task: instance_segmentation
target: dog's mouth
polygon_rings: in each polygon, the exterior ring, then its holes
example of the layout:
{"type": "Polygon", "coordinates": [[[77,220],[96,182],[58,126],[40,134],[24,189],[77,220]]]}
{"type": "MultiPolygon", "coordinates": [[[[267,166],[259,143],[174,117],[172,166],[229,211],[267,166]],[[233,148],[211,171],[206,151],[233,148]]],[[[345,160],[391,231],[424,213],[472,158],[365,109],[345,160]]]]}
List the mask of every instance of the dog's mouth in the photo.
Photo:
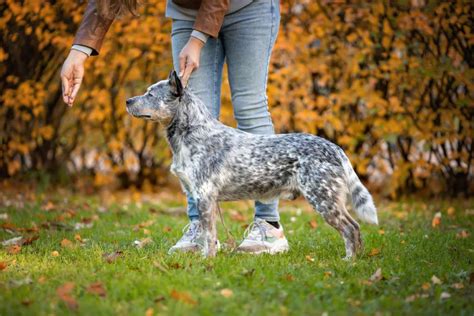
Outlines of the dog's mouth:
{"type": "Polygon", "coordinates": [[[140,118],[147,119],[151,119],[152,118],[151,115],[135,115],[135,117],[140,118]]]}

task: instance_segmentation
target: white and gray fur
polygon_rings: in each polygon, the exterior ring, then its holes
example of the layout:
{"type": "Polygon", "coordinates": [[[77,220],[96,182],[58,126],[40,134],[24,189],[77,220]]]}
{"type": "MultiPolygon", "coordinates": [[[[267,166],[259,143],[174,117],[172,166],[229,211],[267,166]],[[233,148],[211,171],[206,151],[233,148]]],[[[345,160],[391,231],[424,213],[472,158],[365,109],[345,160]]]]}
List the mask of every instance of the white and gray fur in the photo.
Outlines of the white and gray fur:
{"type": "Polygon", "coordinates": [[[173,160],[171,171],[179,178],[184,190],[193,196],[197,202],[201,222],[204,228],[203,238],[206,246],[202,249],[204,256],[214,256],[216,252],[215,205],[218,201],[247,199],[264,201],[276,198],[293,199],[302,194],[319,214],[341,234],[345,242],[346,258],[351,258],[362,245],[358,223],[351,217],[346,208],[346,199],[350,194],[355,212],[362,221],[374,224],[378,223],[377,213],[371,196],[354,171],[349,160],[341,148],[327,140],[310,134],[292,134],[260,135],[250,134],[227,126],[214,119],[200,99],[187,89],[184,89],[177,74],[173,71],[168,79],[159,82],[151,86],[144,95],[134,97],[127,100],[127,111],[133,116],[161,122],[167,129],[167,137],[173,153],[173,160]]]}

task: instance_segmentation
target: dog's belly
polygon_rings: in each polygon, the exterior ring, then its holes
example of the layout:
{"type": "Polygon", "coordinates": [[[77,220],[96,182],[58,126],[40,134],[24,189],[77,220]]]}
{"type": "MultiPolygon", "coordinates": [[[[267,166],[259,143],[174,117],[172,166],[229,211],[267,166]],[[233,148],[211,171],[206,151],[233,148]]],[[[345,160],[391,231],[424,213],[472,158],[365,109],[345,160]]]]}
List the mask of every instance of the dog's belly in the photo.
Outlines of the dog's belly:
{"type": "Polygon", "coordinates": [[[256,185],[235,185],[235,183],[232,185],[226,186],[222,188],[219,192],[218,196],[218,200],[223,201],[250,200],[258,200],[262,202],[270,201],[278,198],[281,199],[289,199],[291,200],[297,198],[300,194],[299,190],[291,186],[287,185],[280,187],[269,186],[263,185],[260,186],[256,185]]]}

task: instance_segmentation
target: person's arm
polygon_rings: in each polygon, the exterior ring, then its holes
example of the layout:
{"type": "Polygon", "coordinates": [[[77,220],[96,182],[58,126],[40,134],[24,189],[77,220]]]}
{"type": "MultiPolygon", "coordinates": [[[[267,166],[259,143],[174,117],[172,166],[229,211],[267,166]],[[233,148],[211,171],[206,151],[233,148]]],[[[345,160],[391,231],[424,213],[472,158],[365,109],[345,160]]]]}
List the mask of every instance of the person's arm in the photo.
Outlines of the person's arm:
{"type": "Polygon", "coordinates": [[[86,59],[92,55],[98,55],[104,38],[109,28],[113,21],[112,19],[106,19],[100,16],[97,12],[95,0],[90,0],[87,6],[81,23],[74,39],[73,45],[67,58],[62,67],[61,74],[63,97],[63,101],[71,107],[80,87],[84,76],[84,64],[86,59]]]}
{"type": "Polygon", "coordinates": [[[199,67],[200,53],[202,48],[207,40],[208,35],[209,36],[216,38],[221,28],[224,18],[229,6],[229,0],[203,0],[199,8],[195,23],[194,24],[194,29],[189,40],[180,53],[179,58],[180,70],[179,74],[185,86],[186,86],[192,72],[199,67]]]}
{"type": "Polygon", "coordinates": [[[75,45],[79,45],[88,47],[92,49],[92,55],[98,55],[104,39],[106,34],[112,23],[114,19],[108,19],[100,16],[97,11],[96,4],[96,0],[89,0],[88,4],[85,11],[83,18],[75,37],[73,44],[75,45]]]}

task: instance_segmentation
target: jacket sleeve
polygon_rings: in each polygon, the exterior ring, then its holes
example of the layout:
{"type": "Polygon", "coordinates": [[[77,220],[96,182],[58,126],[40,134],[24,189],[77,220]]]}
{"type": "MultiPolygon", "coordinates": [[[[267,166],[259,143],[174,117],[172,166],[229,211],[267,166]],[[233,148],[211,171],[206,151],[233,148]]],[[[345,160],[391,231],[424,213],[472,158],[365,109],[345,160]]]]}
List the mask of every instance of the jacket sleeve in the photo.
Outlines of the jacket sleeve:
{"type": "Polygon", "coordinates": [[[196,30],[207,34],[215,38],[217,37],[223,22],[224,18],[229,6],[229,0],[203,0],[199,8],[197,16],[195,21],[194,28],[196,30]]]}
{"type": "Polygon", "coordinates": [[[103,41],[108,30],[114,19],[107,19],[102,17],[97,13],[96,4],[96,0],[89,0],[81,23],[75,37],[73,44],[78,45],[86,46],[92,49],[92,55],[98,55],[103,41]]]}

